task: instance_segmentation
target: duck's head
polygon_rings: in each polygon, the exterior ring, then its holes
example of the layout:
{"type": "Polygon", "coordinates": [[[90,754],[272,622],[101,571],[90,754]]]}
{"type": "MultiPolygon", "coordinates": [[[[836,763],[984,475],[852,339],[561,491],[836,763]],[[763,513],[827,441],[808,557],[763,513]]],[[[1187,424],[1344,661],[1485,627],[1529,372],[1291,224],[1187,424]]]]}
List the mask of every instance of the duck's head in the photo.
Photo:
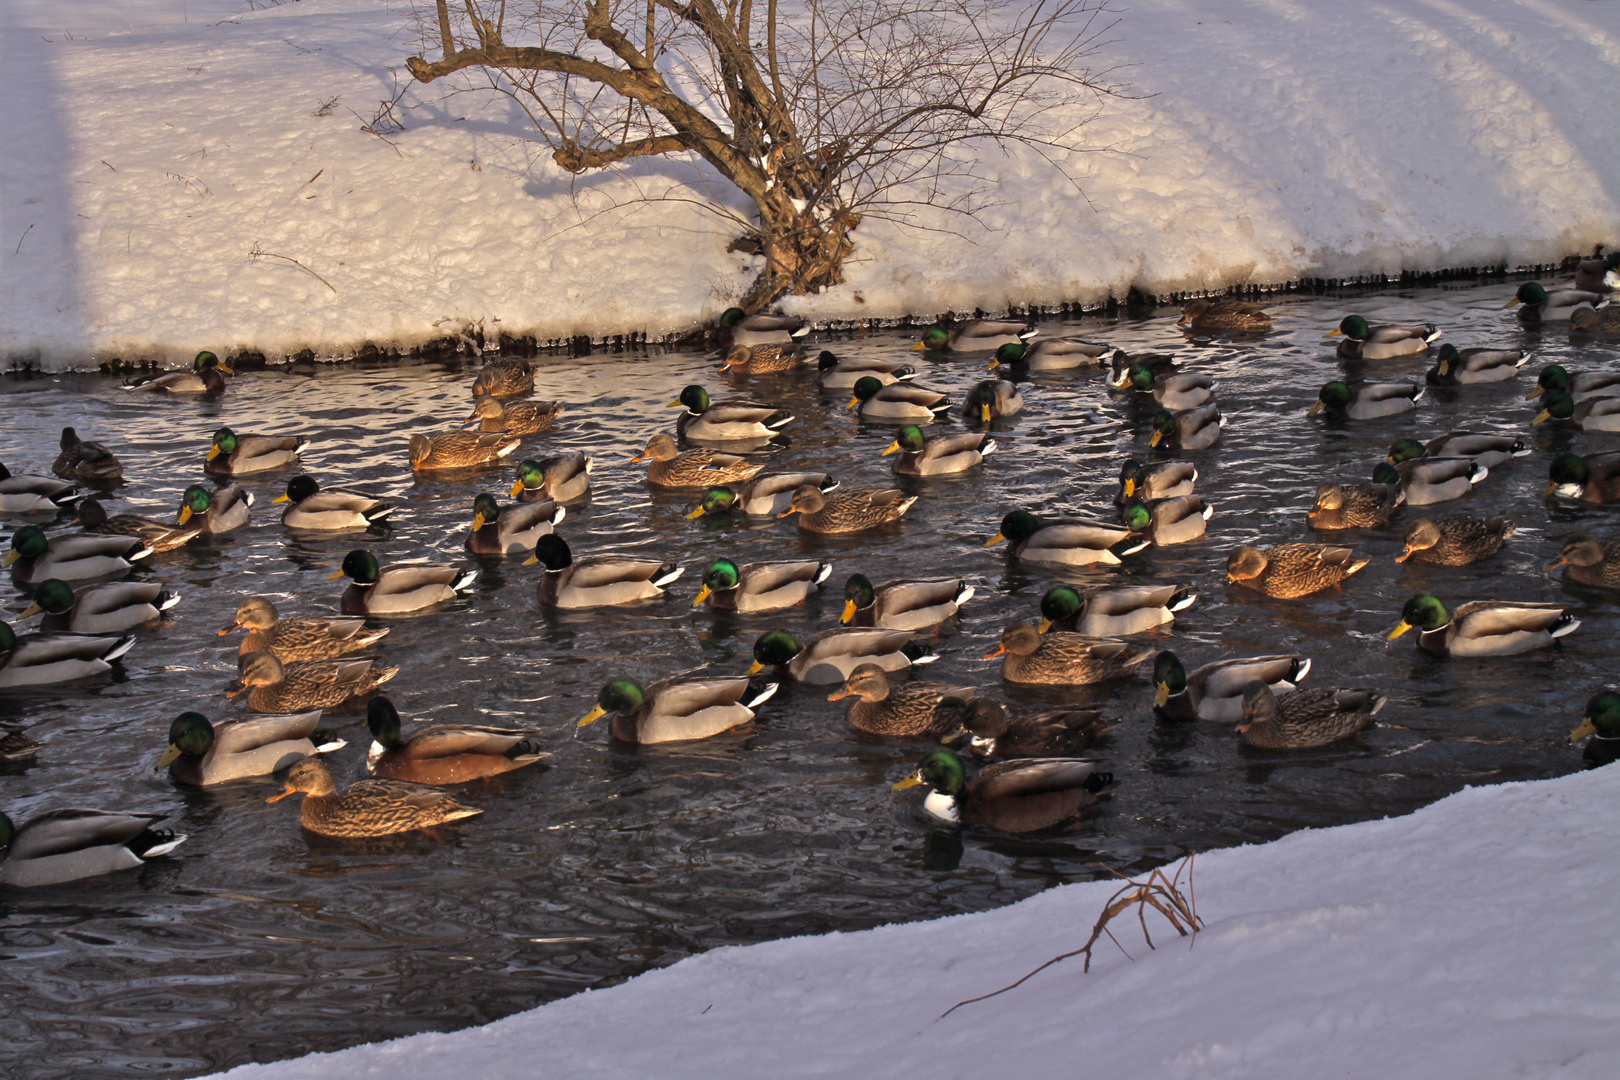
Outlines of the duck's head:
{"type": "Polygon", "coordinates": [[[926,440],[921,429],[915,425],[904,425],[899,429],[896,439],[882,452],[882,456],[903,451],[907,453],[919,453],[924,449],[926,440]]]}
{"type": "Polygon", "coordinates": [[[987,547],[1008,539],[1015,544],[1026,541],[1042,528],[1042,522],[1034,514],[1024,510],[1016,510],[1006,514],[1002,520],[999,532],[983,546],[987,547]]]}
{"type": "Polygon", "coordinates": [[[187,711],[181,714],[171,723],[168,736],[169,744],[153,770],[161,772],[181,756],[204,757],[214,745],[215,737],[213,725],[200,713],[187,711]]]}
{"type": "Polygon", "coordinates": [[[701,588],[693,603],[693,607],[701,606],[713,593],[727,591],[737,588],[740,583],[740,572],[736,564],[730,559],[721,558],[711,562],[705,571],[701,581],[701,588]]]}
{"type": "Polygon", "coordinates": [[[1341,509],[1344,502],[1344,493],[1342,485],[1330,483],[1319,485],[1313,509],[1308,512],[1308,517],[1314,519],[1320,512],[1341,509]]]}
{"type": "Polygon", "coordinates": [[[338,789],[330,767],[319,756],[311,756],[302,759],[292,766],[284,781],[284,791],[265,800],[270,803],[300,792],[310,796],[324,797],[336,794],[338,789]]]}
{"type": "Polygon", "coordinates": [[[1171,411],[1164,409],[1158,409],[1152,420],[1153,433],[1150,440],[1150,446],[1157,447],[1164,439],[1176,436],[1178,428],[1176,417],[1171,411]]]}
{"type": "Polygon", "coordinates": [[[204,460],[211,461],[220,456],[228,456],[236,452],[238,445],[237,435],[228,427],[222,427],[214,432],[212,444],[204,460]]]}
{"type": "Polygon", "coordinates": [[[78,512],[74,523],[83,528],[96,529],[105,525],[109,519],[105,505],[98,499],[90,498],[82,501],[78,507],[78,512]]]}
{"type": "Polygon", "coordinates": [[[184,491],[177,519],[178,524],[183,526],[194,516],[207,514],[212,505],[212,496],[206,488],[200,485],[191,485],[184,491]]]}
{"type": "Polygon", "coordinates": [[[1229,553],[1227,577],[1227,582],[1247,581],[1258,577],[1265,571],[1268,561],[1267,556],[1260,550],[1251,546],[1243,545],[1229,553]]]}
{"type": "Polygon", "coordinates": [[[1593,735],[1607,739],[1620,738],[1620,693],[1606,690],[1591,697],[1587,703],[1581,725],[1570,734],[1571,743],[1593,735]]]}
{"type": "Polygon", "coordinates": [[[720,326],[729,329],[734,327],[748,316],[742,308],[732,307],[723,311],[717,319],[720,326]]]}
{"type": "Polygon", "coordinates": [[[1012,367],[1019,367],[1025,363],[1027,352],[1027,346],[1023,341],[1006,343],[1000,346],[994,354],[988,367],[993,370],[1000,365],[1005,364],[1012,367]]]}
{"type": "Polygon", "coordinates": [[[1397,468],[1386,460],[1376,464],[1371,477],[1373,483],[1380,484],[1399,486],[1403,479],[1397,468]]]}
{"type": "Polygon", "coordinates": [[[800,641],[791,633],[783,630],[771,630],[761,635],[754,644],[752,651],[754,661],[747,673],[751,676],[769,667],[780,667],[788,664],[801,652],[803,647],[800,641]]]}
{"type": "Polygon", "coordinates": [[[719,370],[723,372],[735,367],[740,367],[747,364],[752,357],[752,352],[747,346],[735,344],[728,350],[719,370]]]}
{"type": "Polygon", "coordinates": [[[1567,370],[1562,365],[1550,364],[1544,367],[1538,376],[1536,387],[1526,396],[1526,400],[1534,399],[1544,393],[1562,392],[1567,393],[1572,389],[1573,381],[1567,370]]]}
{"type": "Polygon", "coordinates": [[[678,447],[673,437],[666,432],[661,432],[649,438],[643,452],[631,459],[631,463],[637,463],[651,459],[662,461],[672,461],[679,455],[678,447]]]}
{"type": "Polygon", "coordinates": [[[998,647],[992,652],[985,654],[984,659],[992,659],[1007,654],[1018,656],[1029,656],[1041,647],[1041,633],[1031,624],[1021,621],[1015,621],[1007,626],[1002,633],[998,647]]]}
{"type": "Polygon", "coordinates": [[[473,504],[474,512],[472,530],[476,532],[485,525],[495,521],[499,518],[500,510],[494,495],[486,492],[476,495],[473,504]]]}
{"type": "Polygon", "coordinates": [[[965,397],[962,409],[964,418],[970,420],[977,420],[985,424],[991,423],[999,389],[997,380],[983,380],[974,385],[965,397]]]}
{"type": "Polygon", "coordinates": [[[38,559],[46,554],[49,544],[46,534],[38,527],[30,525],[16,530],[11,536],[11,548],[0,565],[8,566],[21,559],[38,559]]]}
{"type": "Polygon", "coordinates": [[[1449,377],[1452,373],[1453,368],[1459,365],[1461,361],[1460,353],[1452,343],[1445,343],[1440,346],[1437,356],[1437,370],[1442,377],[1449,377]]]}
{"type": "Polygon", "coordinates": [[[1121,509],[1120,520],[1126,527],[1134,532],[1142,532],[1150,527],[1152,520],[1152,514],[1146,505],[1138,499],[1133,499],[1121,509]]]}
{"type": "Polygon", "coordinates": [[[1405,461],[1411,460],[1424,456],[1425,448],[1423,444],[1415,439],[1407,437],[1399,439],[1391,445],[1385,460],[1389,465],[1395,465],[1405,461]]]}
{"type": "Polygon", "coordinates": [[[572,557],[570,548],[566,541],[553,532],[539,537],[533,555],[522,564],[526,566],[542,563],[548,572],[559,572],[572,565],[572,557]]]}
{"type": "Polygon", "coordinates": [[[708,514],[717,514],[731,511],[736,501],[736,492],[730,487],[721,485],[709,488],[701,498],[697,507],[685,516],[689,520],[694,520],[708,514]]]}
{"type": "Polygon", "coordinates": [[[829,350],[822,350],[818,355],[817,361],[818,371],[825,373],[836,367],[839,362],[839,358],[829,350]]]}
{"type": "Polygon", "coordinates": [[[1154,707],[1162,707],[1173,697],[1185,691],[1187,686],[1185,669],[1177,656],[1171,650],[1162,650],[1155,659],[1153,681],[1155,688],[1154,707]]]}
{"type": "Polygon", "coordinates": [[[81,444],[81,439],[77,436],[75,428],[70,426],[63,428],[59,441],[60,448],[65,451],[71,451],[81,444]]]}
{"type": "Polygon", "coordinates": [[[599,694],[595,707],[576,725],[582,727],[589,725],[608,713],[633,714],[645,704],[645,694],[641,686],[632,679],[622,677],[611,680],[605,684],[599,694]]]}
{"type": "Polygon", "coordinates": [[[1132,361],[1122,372],[1117,380],[1112,384],[1115,389],[1130,389],[1142,392],[1152,392],[1155,381],[1155,375],[1152,369],[1140,361],[1132,361]]]}
{"type": "Polygon", "coordinates": [[[877,702],[886,700],[890,695],[892,689],[886,673],[876,664],[867,663],[856,666],[850,673],[841,689],[828,697],[828,701],[836,701],[852,696],[857,696],[866,701],[877,702]]]}
{"type": "Polygon", "coordinates": [[[943,699],[936,709],[936,716],[942,720],[953,715],[960,715],[959,726],[973,738],[974,744],[989,743],[1006,734],[1011,726],[1005,709],[1000,703],[984,698],[976,698],[966,703],[953,697],[943,699]]]}
{"type": "Polygon", "coordinates": [[[1451,617],[1442,602],[1431,594],[1416,594],[1409,599],[1403,607],[1400,621],[1387,637],[1391,641],[1414,628],[1429,632],[1441,629],[1451,621],[1451,617]]]}
{"type": "Polygon", "coordinates": [[[796,513],[811,515],[818,513],[825,508],[827,501],[821,488],[812,484],[804,484],[795,490],[790,502],[789,508],[777,517],[784,518],[796,513]]]}
{"type": "Polygon", "coordinates": [[[960,794],[966,787],[966,769],[962,760],[954,751],[943,748],[932,752],[923,759],[915,772],[894,785],[891,790],[898,791],[920,785],[924,785],[944,795],[954,797],[960,794]]]}
{"type": "Polygon", "coordinates": [[[401,721],[397,710],[388,697],[379,696],[372,699],[368,705],[366,725],[375,742],[386,750],[398,748],[404,744],[401,738],[401,721]]]}
{"type": "Polygon", "coordinates": [[[852,388],[852,399],[846,407],[848,409],[855,409],[862,403],[871,399],[882,389],[883,385],[875,376],[863,376],[856,380],[852,388]]]}
{"type": "Polygon", "coordinates": [[[941,351],[947,348],[949,341],[949,333],[945,328],[936,326],[925,331],[918,343],[914,345],[912,351],[941,351]]]}
{"type": "Polygon", "coordinates": [[[854,618],[857,612],[872,606],[875,602],[875,593],[873,585],[865,575],[855,572],[847,579],[845,590],[846,603],[840,618],[841,624],[848,625],[854,618]]]}
{"type": "Polygon", "coordinates": [[[1589,474],[1586,463],[1580,456],[1570,453],[1566,453],[1554,458],[1549,469],[1549,483],[1545,489],[1544,496],[1558,495],[1568,497],[1578,497],[1588,480],[1589,474]]]}
{"type": "Polygon", "coordinates": [[[1041,621],[1038,628],[1040,633],[1044,634],[1055,624],[1074,617],[1084,608],[1084,600],[1077,590],[1067,585],[1057,585],[1048,590],[1040,600],[1041,621]]]}
{"type": "Polygon", "coordinates": [[[289,478],[287,483],[285,493],[273,500],[273,504],[288,502],[298,503],[315,495],[320,489],[318,481],[312,476],[305,474],[299,474],[289,478]]]}
{"type": "Polygon", "coordinates": [[[19,620],[41,613],[62,614],[71,610],[74,604],[74,597],[72,589],[66,582],[58,579],[47,579],[39,584],[32,602],[19,616],[19,620]]]}
{"type": "Polygon", "coordinates": [[[1365,340],[1371,335],[1371,328],[1365,317],[1358,315],[1347,315],[1341,322],[1335,330],[1329,332],[1325,337],[1333,337],[1342,335],[1352,340],[1365,340]]]}
{"type": "Polygon", "coordinates": [[[1544,287],[1536,282],[1525,282],[1519,286],[1513,298],[1504,305],[1504,309],[1513,307],[1517,304],[1522,303],[1528,306],[1543,304],[1547,301],[1548,295],[1544,287]]]}
{"type": "Polygon", "coordinates": [[[483,420],[500,421],[505,417],[505,406],[493,396],[475,397],[475,405],[472,414],[462,422],[465,426],[482,422],[483,420]]]}
{"type": "Polygon", "coordinates": [[[380,566],[375,556],[365,549],[353,549],[345,556],[339,569],[328,575],[326,580],[333,580],[347,575],[358,585],[375,585],[380,576],[380,566]]]}
{"type": "Polygon", "coordinates": [[[1419,519],[1411,525],[1404,539],[1402,553],[1396,557],[1398,562],[1405,562],[1418,551],[1429,550],[1440,542],[1441,534],[1438,525],[1430,519],[1419,519]]]}
{"type": "Polygon", "coordinates": [[[1351,395],[1348,385],[1342,381],[1334,380],[1323,385],[1318,398],[1306,415],[1313,416],[1325,409],[1334,410],[1341,410],[1348,406],[1351,400],[1351,395]]]}
{"type": "Polygon", "coordinates": [[[1243,720],[1236,729],[1239,734],[1248,732],[1253,725],[1271,723],[1278,718],[1276,697],[1269,685],[1262,681],[1256,680],[1245,688],[1242,698],[1243,720]]]}
{"type": "Polygon", "coordinates": [[[1119,480],[1124,497],[1129,498],[1134,496],[1138,487],[1145,485],[1146,481],[1146,469],[1141,463],[1133,458],[1128,458],[1121,465],[1119,480]]]}
{"type": "Polygon", "coordinates": [[[217,370],[229,374],[234,374],[233,370],[217,357],[213,352],[205,350],[196,354],[193,363],[193,371],[199,374],[210,370],[217,370]]]}
{"type": "Polygon", "coordinates": [[[270,686],[281,682],[285,676],[284,666],[272,653],[260,651],[242,658],[239,679],[227,692],[227,697],[235,697],[256,686],[270,686]]]}
{"type": "Polygon", "coordinates": [[[255,596],[245,600],[238,606],[232,622],[218,632],[219,636],[224,636],[239,628],[245,627],[251,630],[267,630],[275,626],[279,618],[277,610],[272,603],[263,597],[255,596]]]}
{"type": "Polygon", "coordinates": [[[1552,420],[1569,420],[1573,418],[1575,410],[1575,402],[1570,394],[1563,392],[1550,392],[1544,400],[1544,407],[1533,419],[1532,424],[1539,424],[1552,420]]]}
{"type": "Polygon", "coordinates": [[[1576,536],[1566,541],[1557,560],[1544,568],[1549,570],[1561,568],[1567,565],[1594,566],[1602,562],[1605,554],[1602,544],[1597,540],[1589,536],[1576,536]]]}
{"type": "Polygon", "coordinates": [[[522,461],[517,467],[515,482],[509,494],[509,498],[517,498],[525,489],[532,490],[544,487],[546,481],[544,465],[540,462],[532,459],[522,461]]]}
{"type": "Polygon", "coordinates": [[[700,415],[710,408],[710,398],[705,388],[697,384],[690,384],[683,388],[676,400],[669,403],[669,407],[684,407],[690,415],[700,415]]]}

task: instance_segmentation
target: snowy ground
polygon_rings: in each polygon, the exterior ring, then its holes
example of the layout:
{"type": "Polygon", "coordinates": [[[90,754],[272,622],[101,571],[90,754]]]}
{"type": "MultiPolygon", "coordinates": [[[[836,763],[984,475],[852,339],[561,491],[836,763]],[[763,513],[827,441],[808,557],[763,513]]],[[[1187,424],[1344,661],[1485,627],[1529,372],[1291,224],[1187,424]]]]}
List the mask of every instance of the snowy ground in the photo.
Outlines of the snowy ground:
{"type": "MultiPolygon", "coordinates": [[[[498,98],[408,83],[401,61],[417,50],[407,0],[7,0],[0,8],[7,57],[0,76],[0,342],[0,360],[38,356],[50,368],[109,356],[187,358],[195,349],[342,352],[365,341],[413,343],[466,323],[547,337],[680,328],[721,308],[752,276],[742,257],[724,252],[732,230],[688,202],[612,210],[639,190],[705,196],[705,173],[680,160],[642,161],[630,176],[570,178],[522,136],[526,125],[498,98]],[[400,86],[403,130],[386,138],[363,131],[400,86]]],[[[1620,5],[1582,0],[1390,0],[1374,5],[1272,0],[1125,0],[1104,56],[1137,97],[1110,101],[1090,137],[1106,151],[1077,159],[1089,206],[1048,166],[1029,158],[986,160],[999,202],[954,235],[863,224],[849,285],[796,305],[821,317],[886,316],[1035,302],[1098,301],[1134,286],[1157,292],[1413,269],[1548,261],[1620,237],[1620,128],[1603,120],[1602,103],[1620,98],[1620,5]]]]}
{"type": "Polygon", "coordinates": [[[1157,923],[1157,951],[1149,952],[1121,919],[1121,935],[1135,961],[1104,943],[1088,975],[1076,959],[1049,969],[1019,989],[935,1019],[957,1001],[1006,985],[1055,953],[1080,944],[1115,886],[1102,882],[1065,886],[997,911],[855,933],[716,950],[603,991],[583,994],[481,1028],[427,1035],[223,1074],[237,1080],[385,1076],[393,1080],[524,1080],[537,1074],[577,1078],[903,1077],[925,1080],[992,1076],[1297,1080],[1302,1077],[1611,1079],[1620,1074],[1620,998],[1614,991],[1620,939],[1611,901],[1620,888],[1620,833],[1611,826],[1620,791],[1620,766],[1549,781],[1469,789],[1406,817],[1293,835],[1271,844],[1211,852],[1196,859],[1196,901],[1207,927],[1190,947],[1157,923]]]}

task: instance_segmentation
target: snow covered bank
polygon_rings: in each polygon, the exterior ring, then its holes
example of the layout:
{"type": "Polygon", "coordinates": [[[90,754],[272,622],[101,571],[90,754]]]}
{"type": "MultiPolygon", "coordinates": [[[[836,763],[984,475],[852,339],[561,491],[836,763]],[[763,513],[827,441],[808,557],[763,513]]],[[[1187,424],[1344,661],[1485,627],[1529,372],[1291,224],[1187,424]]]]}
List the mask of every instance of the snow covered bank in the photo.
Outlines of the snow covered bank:
{"type": "MultiPolygon", "coordinates": [[[[402,59],[418,50],[406,0],[8,0],[0,9],[8,60],[1,68],[0,161],[0,360],[37,356],[50,368],[111,356],[184,358],[198,348],[341,351],[365,342],[418,342],[465,323],[544,337],[676,329],[719,309],[752,277],[745,258],[724,251],[733,231],[688,200],[725,195],[700,168],[678,160],[641,161],[629,175],[569,177],[523,137],[528,123],[502,98],[410,83],[402,59]],[[621,208],[638,191],[688,199],[621,208]]],[[[863,224],[848,286],[791,304],[822,317],[885,316],[1031,303],[1096,302],[1134,286],[1154,292],[1460,266],[1546,262],[1620,236],[1620,129],[1601,120],[1601,103],[1620,97],[1620,7],[1581,0],[1393,0],[1375,5],[1306,3],[1301,0],[1138,0],[1124,4],[1103,56],[1136,96],[1108,101],[1089,137],[1108,151],[1079,158],[1085,198],[1033,155],[982,161],[995,201],[975,222],[924,218],[957,234],[863,224]]]]}
{"type": "Polygon", "coordinates": [[[1192,948],[1166,931],[1150,953],[1126,927],[1120,933],[1135,963],[1104,942],[1088,975],[1076,959],[1049,969],[1017,990],[935,1019],[952,1004],[1010,983],[1053,954],[1080,944],[1115,885],[1105,882],[1060,887],[1003,910],[863,932],[716,950],[605,991],[583,994],[478,1029],[412,1038],[222,1074],[237,1080],[385,1075],[393,1080],[516,1080],[533,1076],[698,1078],[830,1076],[940,1078],[1017,1075],[1293,1080],[1313,1076],[1406,1078],[1530,1076],[1563,1080],[1607,1080],[1620,1072],[1620,998],[1614,991],[1620,941],[1611,899],[1620,888],[1620,835],[1611,824],[1620,797],[1620,767],[1550,781],[1469,789],[1406,817],[1296,834],[1271,844],[1210,852],[1197,861],[1197,904],[1207,926],[1192,948]]]}

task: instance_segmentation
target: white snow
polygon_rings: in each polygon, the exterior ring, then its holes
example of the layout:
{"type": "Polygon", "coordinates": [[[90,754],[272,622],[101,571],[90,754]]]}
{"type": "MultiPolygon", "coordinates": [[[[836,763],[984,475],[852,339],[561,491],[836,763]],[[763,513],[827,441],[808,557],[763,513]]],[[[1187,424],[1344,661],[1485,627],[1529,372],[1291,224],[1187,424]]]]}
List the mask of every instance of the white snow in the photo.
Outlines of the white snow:
{"type": "MultiPolygon", "coordinates": [[[[698,203],[738,204],[709,171],[682,159],[641,160],[625,174],[570,177],[524,136],[528,124],[502,97],[410,82],[402,60],[419,49],[406,0],[6,0],[0,9],[7,59],[0,80],[0,360],[35,358],[51,369],[116,356],[186,360],[196,349],[340,353],[366,341],[408,344],[473,326],[556,338],[578,333],[667,332],[712,316],[752,278],[747,258],[724,251],[735,230],[698,203]],[[368,134],[381,104],[400,93],[401,132],[368,134]]],[[[884,316],[1030,303],[1097,302],[1135,286],[1153,292],[1463,266],[1546,262],[1620,237],[1620,130],[1604,110],[1620,96],[1620,5],[1582,0],[1387,0],[1376,5],[1267,0],[1145,0],[1125,4],[1098,63],[1112,65],[1132,96],[1106,101],[1088,136],[1101,151],[1073,159],[1084,196],[1035,155],[986,152],[991,204],[973,221],[926,215],[921,224],[954,231],[909,231],[872,219],[860,227],[848,285],[785,305],[820,318],[884,316]]]]}
{"type": "Polygon", "coordinates": [[[1615,991],[1620,935],[1612,901],[1620,886],[1620,838],[1611,809],[1620,802],[1620,766],[1545,781],[1466,790],[1409,816],[1296,834],[1269,844],[1210,852],[1196,858],[1195,903],[1207,926],[1190,945],[1158,921],[1151,953],[1126,917],[1112,924],[1134,961],[1104,941],[1088,974],[1078,958],[1050,968],[1020,988],[936,1019],[956,1002],[1007,985],[1051,956],[1080,945],[1117,884],[1098,882],[1060,887],[1001,910],[866,931],[716,950],[602,991],[585,993],[472,1030],[414,1037],[224,1073],[234,1080],[385,1076],[392,1080],[526,1080],[534,1076],[719,1080],[749,1077],[1096,1077],[1297,1080],[1302,1077],[1611,1079],[1620,1074],[1620,996],[1615,991]]]}

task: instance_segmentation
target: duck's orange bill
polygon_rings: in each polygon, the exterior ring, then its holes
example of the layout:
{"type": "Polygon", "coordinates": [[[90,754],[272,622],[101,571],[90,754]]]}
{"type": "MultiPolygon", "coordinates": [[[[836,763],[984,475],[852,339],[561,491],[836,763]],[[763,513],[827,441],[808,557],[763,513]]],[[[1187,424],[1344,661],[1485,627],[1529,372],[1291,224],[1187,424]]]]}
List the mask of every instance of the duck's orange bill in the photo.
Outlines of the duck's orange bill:
{"type": "Polygon", "coordinates": [[[1006,651],[1005,645],[998,645],[998,646],[994,651],[987,654],[982,658],[987,660],[1004,655],[1006,651]]]}
{"type": "Polygon", "coordinates": [[[288,784],[283,791],[266,799],[266,803],[273,803],[298,792],[298,789],[288,784]]]}

